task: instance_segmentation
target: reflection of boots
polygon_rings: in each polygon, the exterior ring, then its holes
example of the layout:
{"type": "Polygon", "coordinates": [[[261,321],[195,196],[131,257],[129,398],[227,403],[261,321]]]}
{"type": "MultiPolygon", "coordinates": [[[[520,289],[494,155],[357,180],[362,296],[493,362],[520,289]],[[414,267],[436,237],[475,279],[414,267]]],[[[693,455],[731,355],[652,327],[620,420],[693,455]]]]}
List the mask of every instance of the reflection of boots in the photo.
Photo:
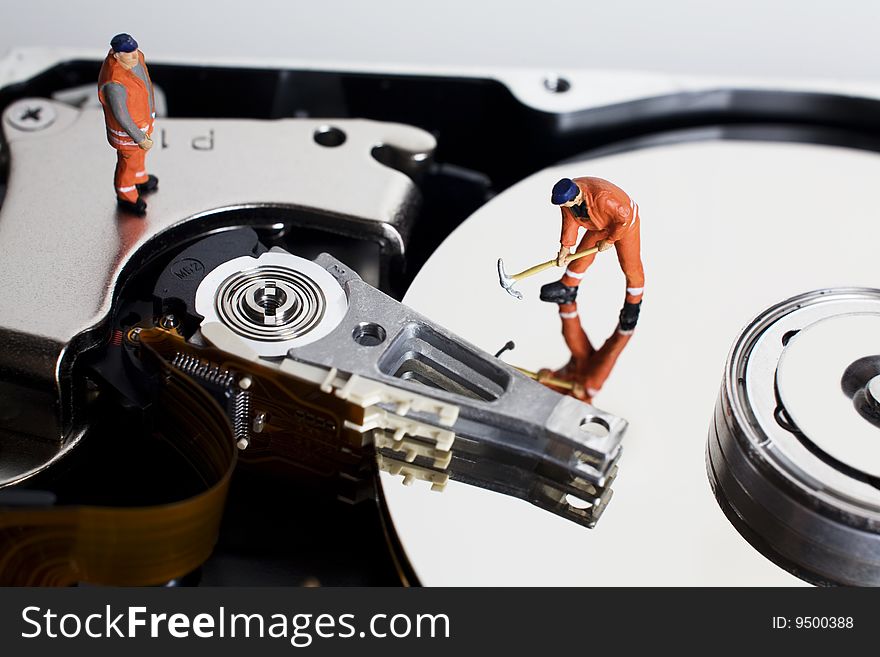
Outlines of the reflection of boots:
{"type": "Polygon", "coordinates": [[[560,281],[542,285],[540,292],[540,300],[550,302],[561,304],[572,303],[576,299],[578,288],[577,286],[569,286],[565,285],[560,281]]]}

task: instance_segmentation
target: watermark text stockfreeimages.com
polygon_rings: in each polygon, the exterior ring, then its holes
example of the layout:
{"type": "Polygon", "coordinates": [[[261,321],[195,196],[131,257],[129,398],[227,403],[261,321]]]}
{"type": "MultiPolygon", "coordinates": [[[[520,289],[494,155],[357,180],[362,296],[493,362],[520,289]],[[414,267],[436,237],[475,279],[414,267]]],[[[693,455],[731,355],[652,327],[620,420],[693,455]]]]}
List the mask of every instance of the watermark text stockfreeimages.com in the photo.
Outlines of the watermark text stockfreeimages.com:
{"type": "Polygon", "coordinates": [[[25,639],[41,637],[68,639],[84,637],[97,639],[114,638],[151,638],[168,637],[181,639],[193,637],[205,639],[232,638],[263,638],[286,639],[295,647],[308,647],[315,639],[390,638],[450,638],[450,620],[447,614],[429,614],[379,613],[369,616],[365,623],[359,620],[355,614],[273,613],[234,613],[221,606],[212,613],[155,613],[142,606],[131,606],[119,611],[106,604],[103,610],[87,614],[77,613],[62,613],[36,606],[24,607],[21,617],[24,624],[21,635],[25,639]]]}

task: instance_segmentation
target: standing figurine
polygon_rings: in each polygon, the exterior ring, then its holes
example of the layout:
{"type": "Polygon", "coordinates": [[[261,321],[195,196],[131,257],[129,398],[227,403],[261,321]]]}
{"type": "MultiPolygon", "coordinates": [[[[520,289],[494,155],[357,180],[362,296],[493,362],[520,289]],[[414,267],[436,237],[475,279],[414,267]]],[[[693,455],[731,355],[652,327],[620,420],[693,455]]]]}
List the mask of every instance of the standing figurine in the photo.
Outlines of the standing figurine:
{"type": "Polygon", "coordinates": [[[562,219],[561,241],[556,264],[567,268],[561,280],[541,286],[540,300],[558,303],[563,336],[571,355],[569,363],[556,372],[543,368],[538,374],[538,380],[553,386],[549,379],[572,383],[571,394],[588,402],[598,393],[630,338],[638,321],[644,286],[644,274],[640,254],[640,225],[638,205],[620,188],[601,178],[584,177],[572,179],[564,178],[553,186],[550,202],[561,207],[562,219]],[[581,227],[587,230],[577,249],[578,254],[594,247],[602,252],[614,246],[626,280],[625,298],[616,330],[598,350],[594,348],[582,327],[576,301],[578,287],[586,271],[595,259],[595,253],[574,259],[571,252],[581,227]]]}
{"type": "Polygon", "coordinates": [[[104,111],[108,140],[117,152],[117,163],[114,180],[118,207],[141,216],[145,214],[146,204],[140,195],[157,190],[158,180],[155,176],[147,174],[145,164],[146,153],[154,146],[151,137],[155,115],[155,106],[153,88],[143,55],[133,37],[123,33],[113,37],[110,43],[111,48],[101,68],[98,84],[98,95],[104,111]]]}
{"type": "Polygon", "coordinates": [[[540,300],[568,305],[575,301],[579,285],[596,255],[591,255],[571,261],[571,248],[576,244],[579,228],[584,227],[587,231],[576,250],[583,251],[595,246],[602,252],[614,245],[617,252],[618,260],[626,279],[626,291],[624,305],[620,315],[620,323],[623,330],[631,332],[637,323],[644,287],[644,273],[640,255],[640,224],[638,206],[624,191],[604,179],[592,177],[564,178],[554,185],[551,195],[551,203],[561,206],[562,224],[560,247],[557,257],[557,266],[568,266],[560,281],[541,286],[540,300]]]}

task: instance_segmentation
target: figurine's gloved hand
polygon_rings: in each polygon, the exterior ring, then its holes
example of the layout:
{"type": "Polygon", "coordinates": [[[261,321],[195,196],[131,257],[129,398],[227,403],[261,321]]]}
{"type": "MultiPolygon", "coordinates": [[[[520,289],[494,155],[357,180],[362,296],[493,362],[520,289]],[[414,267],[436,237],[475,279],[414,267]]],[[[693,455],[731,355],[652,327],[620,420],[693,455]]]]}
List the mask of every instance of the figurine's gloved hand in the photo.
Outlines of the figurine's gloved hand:
{"type": "Polygon", "coordinates": [[[601,252],[607,250],[612,247],[614,243],[608,239],[601,239],[597,244],[598,250],[601,252]]]}
{"type": "Polygon", "coordinates": [[[561,246],[558,253],[556,260],[556,265],[560,267],[566,266],[570,260],[570,248],[566,246],[561,246]]]}
{"type": "Polygon", "coordinates": [[[153,147],[153,143],[152,139],[147,135],[144,140],[138,143],[138,147],[145,151],[149,151],[153,147]]]}

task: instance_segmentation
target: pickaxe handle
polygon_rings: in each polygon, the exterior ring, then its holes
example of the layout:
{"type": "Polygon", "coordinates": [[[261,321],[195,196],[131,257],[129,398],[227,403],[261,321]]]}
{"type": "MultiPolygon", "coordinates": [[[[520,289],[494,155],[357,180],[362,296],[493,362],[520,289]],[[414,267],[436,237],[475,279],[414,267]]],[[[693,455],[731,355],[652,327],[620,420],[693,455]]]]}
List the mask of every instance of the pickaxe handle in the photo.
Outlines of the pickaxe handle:
{"type": "MultiPolygon", "coordinates": [[[[516,281],[523,279],[546,270],[556,265],[556,258],[534,266],[511,276],[516,281]]],[[[569,262],[574,260],[594,254],[599,251],[598,246],[595,246],[585,250],[574,254],[569,257],[569,262]]]]}
{"type": "MultiPolygon", "coordinates": [[[[541,382],[557,387],[570,390],[574,388],[574,383],[553,377],[548,377],[541,382]]],[[[523,374],[535,380],[538,380],[538,374],[520,367],[512,366],[517,370],[523,374]]]]}

